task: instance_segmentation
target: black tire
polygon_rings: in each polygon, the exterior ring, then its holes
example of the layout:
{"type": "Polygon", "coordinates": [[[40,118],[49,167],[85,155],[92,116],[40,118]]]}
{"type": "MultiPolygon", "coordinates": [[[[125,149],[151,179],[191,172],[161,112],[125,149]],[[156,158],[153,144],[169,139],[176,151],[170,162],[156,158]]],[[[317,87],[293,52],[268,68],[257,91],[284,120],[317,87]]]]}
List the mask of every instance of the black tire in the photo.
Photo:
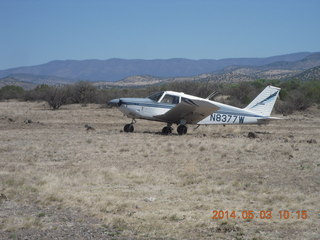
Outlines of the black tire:
{"type": "Polygon", "coordinates": [[[171,134],[172,132],[172,131],[171,127],[167,126],[165,126],[162,130],[162,134],[165,135],[171,134]]]}
{"type": "Polygon", "coordinates": [[[126,124],[124,127],[124,132],[133,132],[134,130],[134,126],[131,124],[126,124]]]}
{"type": "Polygon", "coordinates": [[[179,125],[177,129],[177,131],[179,135],[183,135],[187,133],[187,127],[184,125],[179,125]]]}

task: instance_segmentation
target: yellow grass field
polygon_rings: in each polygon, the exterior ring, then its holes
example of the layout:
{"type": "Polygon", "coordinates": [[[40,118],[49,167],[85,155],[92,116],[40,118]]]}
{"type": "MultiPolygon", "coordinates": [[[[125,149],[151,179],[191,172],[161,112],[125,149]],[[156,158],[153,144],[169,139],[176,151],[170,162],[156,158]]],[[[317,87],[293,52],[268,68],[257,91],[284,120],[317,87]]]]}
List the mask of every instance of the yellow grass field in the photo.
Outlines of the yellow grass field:
{"type": "Polygon", "coordinates": [[[188,134],[183,136],[176,135],[164,136],[159,133],[165,124],[138,120],[133,133],[122,133],[123,125],[131,121],[115,109],[102,108],[98,105],[67,105],[56,111],[51,111],[43,102],[37,103],[10,101],[0,103],[0,239],[257,239],[320,239],[320,110],[314,107],[304,112],[286,116],[284,120],[261,126],[202,126],[195,130],[190,125],[188,134]],[[212,219],[214,211],[224,211],[220,219],[212,219]],[[247,138],[248,132],[255,132],[258,137],[253,139],[247,138]],[[84,124],[92,126],[96,130],[87,132],[84,124]],[[280,216],[279,211],[286,211],[291,215],[280,216]]]}

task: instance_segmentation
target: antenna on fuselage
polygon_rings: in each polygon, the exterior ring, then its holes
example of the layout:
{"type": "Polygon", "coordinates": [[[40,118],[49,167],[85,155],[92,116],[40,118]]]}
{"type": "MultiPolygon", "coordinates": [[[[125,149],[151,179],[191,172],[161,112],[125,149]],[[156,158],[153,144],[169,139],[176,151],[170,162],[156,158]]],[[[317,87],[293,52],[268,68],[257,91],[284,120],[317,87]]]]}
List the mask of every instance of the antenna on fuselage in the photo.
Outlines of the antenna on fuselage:
{"type": "Polygon", "coordinates": [[[217,95],[220,94],[218,91],[214,91],[205,99],[209,99],[208,100],[217,95]]]}

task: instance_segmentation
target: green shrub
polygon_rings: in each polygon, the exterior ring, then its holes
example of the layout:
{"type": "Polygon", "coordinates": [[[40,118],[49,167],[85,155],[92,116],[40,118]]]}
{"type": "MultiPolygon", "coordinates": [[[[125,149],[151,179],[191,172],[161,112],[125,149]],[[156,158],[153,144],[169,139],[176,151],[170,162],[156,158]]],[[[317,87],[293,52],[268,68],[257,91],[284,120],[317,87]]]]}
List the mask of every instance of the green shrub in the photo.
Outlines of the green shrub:
{"type": "Polygon", "coordinates": [[[12,85],[8,85],[3,87],[0,89],[0,99],[18,99],[23,97],[24,93],[24,89],[21,87],[12,85]]]}

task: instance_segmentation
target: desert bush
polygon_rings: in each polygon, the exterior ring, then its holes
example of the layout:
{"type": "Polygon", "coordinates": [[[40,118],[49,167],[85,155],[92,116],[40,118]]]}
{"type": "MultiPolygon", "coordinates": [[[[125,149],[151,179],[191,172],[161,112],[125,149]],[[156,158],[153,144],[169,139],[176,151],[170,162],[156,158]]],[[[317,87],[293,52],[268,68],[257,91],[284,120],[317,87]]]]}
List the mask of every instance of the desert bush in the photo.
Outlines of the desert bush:
{"type": "Polygon", "coordinates": [[[288,96],[288,101],[291,102],[294,107],[294,110],[301,111],[305,110],[312,105],[312,101],[311,100],[305,93],[305,92],[297,90],[293,90],[292,92],[291,90],[289,97],[288,96]]]}
{"type": "Polygon", "coordinates": [[[38,86],[34,89],[26,92],[24,96],[24,100],[29,101],[46,101],[50,107],[50,108],[54,110],[58,109],[64,104],[66,104],[70,94],[69,92],[70,92],[67,86],[51,86],[44,84],[38,86]]]}
{"type": "Polygon", "coordinates": [[[23,97],[24,93],[24,89],[21,87],[12,85],[8,85],[3,87],[0,89],[0,99],[18,99],[23,97]]]}
{"type": "Polygon", "coordinates": [[[301,88],[302,82],[297,79],[291,79],[293,80],[283,81],[280,85],[280,87],[283,89],[287,89],[285,90],[289,91],[295,90],[301,88]]]}
{"type": "Polygon", "coordinates": [[[320,104],[320,81],[306,81],[308,82],[304,82],[303,87],[303,92],[305,92],[305,95],[312,100],[312,102],[320,104]]]}
{"type": "Polygon", "coordinates": [[[65,87],[53,86],[55,87],[49,87],[45,92],[44,100],[48,103],[51,109],[54,110],[58,109],[63,105],[67,103],[68,96],[68,94],[69,96],[67,87],[63,86],[65,87]]]}
{"type": "Polygon", "coordinates": [[[50,88],[50,86],[45,84],[40,84],[42,85],[38,85],[35,89],[28,91],[25,92],[24,96],[24,100],[27,101],[38,101],[45,100],[46,95],[50,88]]]}
{"type": "Polygon", "coordinates": [[[214,91],[218,92],[225,97],[225,103],[238,107],[244,107],[250,103],[266,86],[270,84],[281,88],[280,95],[280,101],[276,102],[275,110],[279,113],[290,114],[295,111],[303,111],[313,104],[316,103],[320,104],[320,81],[307,81],[303,82],[298,79],[293,79],[284,81],[276,80],[267,80],[261,79],[250,82],[228,83],[217,83],[209,79],[200,81],[174,82],[142,87],[138,87],[122,88],[124,87],[112,88],[98,89],[88,82],[79,82],[72,85],[66,85],[62,87],[50,86],[43,84],[30,91],[23,91],[22,87],[11,86],[7,86],[0,89],[0,99],[19,98],[23,96],[24,100],[37,101],[42,100],[47,101],[52,109],[58,109],[61,105],[66,104],[80,103],[83,104],[92,103],[105,104],[111,99],[123,97],[146,97],[155,92],[170,90],[181,92],[205,98],[214,91]]]}
{"type": "Polygon", "coordinates": [[[96,102],[97,89],[91,84],[92,83],[82,81],[69,86],[69,90],[70,94],[69,99],[70,103],[80,103],[84,104],[96,102]]]}
{"type": "Polygon", "coordinates": [[[95,103],[100,104],[105,104],[112,99],[108,96],[108,95],[105,90],[98,90],[95,98],[95,103]]]}
{"type": "Polygon", "coordinates": [[[229,95],[230,97],[230,104],[234,106],[240,107],[244,107],[250,103],[259,92],[259,89],[255,88],[250,82],[240,82],[242,83],[234,84],[230,84],[225,90],[225,95],[229,95]]]}
{"type": "Polygon", "coordinates": [[[289,80],[281,83],[280,86],[281,87],[280,98],[283,101],[276,105],[276,111],[282,113],[286,114],[290,114],[296,111],[301,111],[305,110],[313,104],[316,103],[320,103],[320,81],[313,81],[303,82],[296,79],[292,79],[294,80],[289,80]]]}
{"type": "Polygon", "coordinates": [[[293,113],[295,107],[294,107],[292,102],[288,101],[286,101],[278,100],[275,105],[275,111],[278,113],[280,113],[284,115],[288,115],[293,113]]]}

